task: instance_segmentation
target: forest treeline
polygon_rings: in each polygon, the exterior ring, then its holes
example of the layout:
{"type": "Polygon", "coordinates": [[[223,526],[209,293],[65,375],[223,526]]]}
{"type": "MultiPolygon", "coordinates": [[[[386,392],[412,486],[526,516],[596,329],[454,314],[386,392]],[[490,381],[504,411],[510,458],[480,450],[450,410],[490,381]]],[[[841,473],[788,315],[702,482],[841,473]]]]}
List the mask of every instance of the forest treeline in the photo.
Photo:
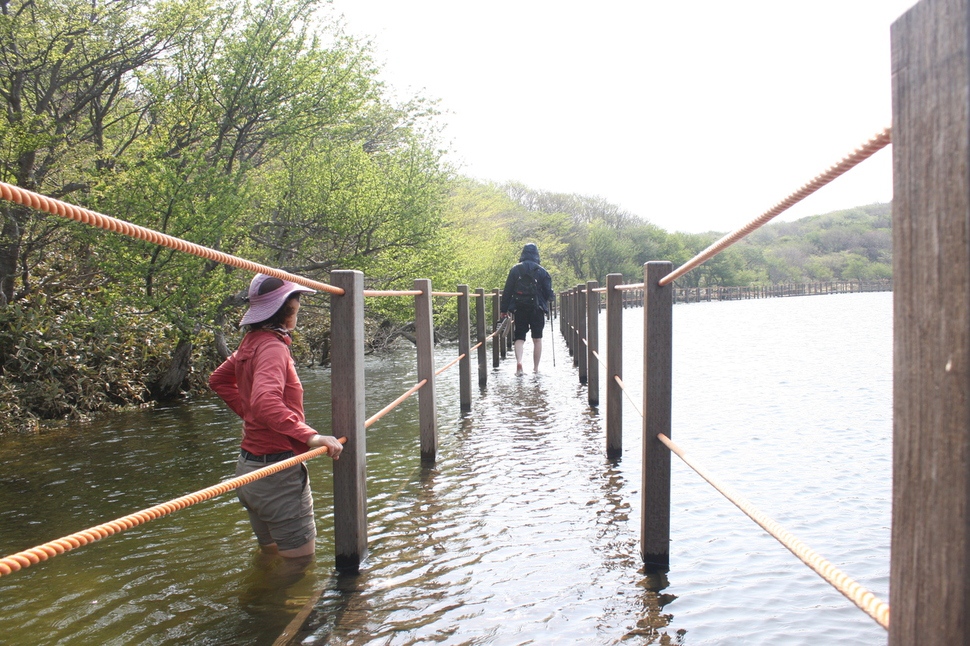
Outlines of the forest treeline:
{"type": "MultiPolygon", "coordinates": [[[[437,288],[500,286],[524,242],[536,242],[558,289],[619,271],[636,281],[646,260],[665,259],[681,264],[720,235],[668,232],[598,197],[545,192],[513,183],[502,185],[473,181],[448,165],[435,101],[420,95],[401,97],[382,83],[371,43],[350,37],[324,0],[260,0],[245,3],[205,0],[118,0],[109,4],[63,0],[0,0],[0,180],[219,250],[327,283],[332,269],[361,269],[369,288],[410,289],[415,277],[430,278],[437,288]]],[[[235,346],[249,273],[92,228],[3,201],[0,237],[0,431],[35,428],[38,420],[79,419],[96,412],[175,398],[203,387],[208,373],[235,346]]],[[[889,205],[874,205],[767,227],[680,280],[682,285],[733,285],[888,277],[891,270],[889,205]]],[[[305,298],[295,352],[303,364],[325,364],[329,345],[328,298],[305,298]]],[[[367,329],[374,348],[407,331],[414,305],[406,299],[367,299],[367,329]]],[[[454,307],[445,299],[435,306],[439,329],[454,329],[454,307]]]]}

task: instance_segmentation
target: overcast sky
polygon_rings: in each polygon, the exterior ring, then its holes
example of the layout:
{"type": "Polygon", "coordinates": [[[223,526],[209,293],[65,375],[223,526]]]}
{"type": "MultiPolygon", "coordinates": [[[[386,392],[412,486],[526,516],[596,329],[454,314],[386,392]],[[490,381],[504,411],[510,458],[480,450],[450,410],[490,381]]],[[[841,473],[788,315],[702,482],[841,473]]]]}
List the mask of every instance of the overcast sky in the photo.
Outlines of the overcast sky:
{"type": "MultiPolygon", "coordinates": [[[[916,0],[739,0],[735,1],[571,0],[333,0],[333,10],[344,17],[349,33],[372,40],[387,83],[401,96],[419,94],[440,100],[447,142],[463,175],[496,182],[518,181],[534,189],[599,196],[670,231],[730,231],[759,216],[891,123],[890,26],[916,0]]],[[[776,219],[786,220],[892,199],[891,146],[776,219]]]]}

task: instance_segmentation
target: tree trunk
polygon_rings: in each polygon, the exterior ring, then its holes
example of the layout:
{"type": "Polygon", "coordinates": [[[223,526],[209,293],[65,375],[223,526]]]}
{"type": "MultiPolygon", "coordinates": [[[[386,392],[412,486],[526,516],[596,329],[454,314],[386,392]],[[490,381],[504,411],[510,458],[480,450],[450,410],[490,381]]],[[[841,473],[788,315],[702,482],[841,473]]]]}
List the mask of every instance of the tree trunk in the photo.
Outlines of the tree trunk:
{"type": "Polygon", "coordinates": [[[171,364],[168,369],[150,388],[151,396],[157,401],[166,401],[179,398],[183,393],[183,385],[190,370],[193,345],[192,341],[188,339],[181,339],[173,352],[171,364]]]}

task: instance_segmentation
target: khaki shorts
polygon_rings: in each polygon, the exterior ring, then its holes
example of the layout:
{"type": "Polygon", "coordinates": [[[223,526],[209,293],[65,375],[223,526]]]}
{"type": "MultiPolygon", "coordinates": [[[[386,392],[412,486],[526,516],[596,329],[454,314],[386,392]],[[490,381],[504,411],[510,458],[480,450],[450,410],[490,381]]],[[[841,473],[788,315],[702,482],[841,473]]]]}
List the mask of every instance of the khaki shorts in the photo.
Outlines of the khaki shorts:
{"type": "MultiPolygon", "coordinates": [[[[253,531],[260,545],[276,544],[280,550],[291,550],[302,546],[316,537],[315,521],[311,490],[306,466],[302,463],[243,486],[237,490],[238,498],[248,512],[253,531]]],[[[241,455],[237,463],[236,476],[244,475],[268,465],[261,462],[251,461],[241,455]]]]}

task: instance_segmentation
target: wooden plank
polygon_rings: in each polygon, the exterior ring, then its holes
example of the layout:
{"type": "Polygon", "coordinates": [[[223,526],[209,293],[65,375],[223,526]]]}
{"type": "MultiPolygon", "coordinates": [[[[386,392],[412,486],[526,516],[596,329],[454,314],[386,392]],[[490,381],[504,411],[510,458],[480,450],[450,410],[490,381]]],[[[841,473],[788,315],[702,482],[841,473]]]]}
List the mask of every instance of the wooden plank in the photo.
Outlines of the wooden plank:
{"type": "Polygon", "coordinates": [[[894,378],[893,513],[890,589],[890,644],[970,644],[970,569],[968,561],[968,506],[970,502],[970,355],[970,174],[970,131],[968,125],[970,86],[968,0],[923,0],[892,25],[893,120],[894,378]]]}
{"type": "Polygon", "coordinates": [[[622,456],[622,409],[623,393],[615,377],[619,377],[622,381],[623,371],[622,349],[623,341],[623,303],[622,292],[615,288],[623,283],[623,274],[609,274],[607,278],[606,301],[606,347],[606,380],[606,441],[607,457],[613,459],[622,456]]]}
{"type": "Polygon", "coordinates": [[[415,335],[417,343],[417,373],[418,381],[427,380],[426,384],[418,391],[421,456],[422,461],[432,462],[436,459],[437,445],[436,400],[434,354],[434,341],[432,303],[432,285],[430,279],[414,279],[414,289],[423,291],[421,295],[415,296],[415,335]]]}
{"type": "Polygon", "coordinates": [[[587,281],[588,300],[587,307],[587,336],[589,343],[587,351],[588,376],[587,380],[588,400],[589,405],[593,407],[599,407],[599,387],[600,363],[594,353],[599,354],[599,324],[600,293],[593,291],[598,288],[598,281],[587,281]]]}
{"type": "Polygon", "coordinates": [[[343,295],[331,297],[331,327],[332,343],[331,366],[331,426],[333,435],[348,438],[339,459],[333,463],[335,565],[338,571],[356,573],[367,552],[366,493],[366,453],[364,359],[364,321],[363,274],[358,271],[339,270],[330,273],[331,284],[346,291],[343,295]]]}
{"type": "MultiPolygon", "coordinates": [[[[492,336],[492,367],[496,370],[500,365],[500,360],[504,353],[504,340],[501,335],[492,336]]],[[[496,331],[500,317],[501,290],[494,289],[491,296],[492,306],[492,331],[496,331]]]]}
{"type": "Polygon", "coordinates": [[[459,355],[464,357],[459,361],[460,403],[460,411],[467,412],[471,410],[471,387],[470,326],[469,295],[469,285],[458,285],[458,291],[461,295],[457,298],[458,336],[459,355]]]}
{"type": "Polygon", "coordinates": [[[476,344],[478,344],[478,367],[479,385],[481,389],[487,387],[488,371],[487,361],[486,324],[486,300],[484,288],[477,288],[475,292],[477,296],[475,305],[476,307],[476,344]]]}
{"type": "Polygon", "coordinates": [[[659,286],[659,281],[673,270],[672,262],[657,261],[644,264],[644,283],[643,314],[644,318],[643,363],[644,384],[643,393],[641,520],[641,554],[646,570],[650,572],[666,571],[669,567],[670,521],[670,484],[671,452],[657,439],[659,432],[671,437],[672,347],[672,285],[659,286]]]}
{"type": "Polygon", "coordinates": [[[577,364],[579,381],[582,385],[587,383],[588,377],[587,325],[587,294],[585,285],[577,285],[576,289],[577,301],[576,318],[577,336],[577,364]]]}

